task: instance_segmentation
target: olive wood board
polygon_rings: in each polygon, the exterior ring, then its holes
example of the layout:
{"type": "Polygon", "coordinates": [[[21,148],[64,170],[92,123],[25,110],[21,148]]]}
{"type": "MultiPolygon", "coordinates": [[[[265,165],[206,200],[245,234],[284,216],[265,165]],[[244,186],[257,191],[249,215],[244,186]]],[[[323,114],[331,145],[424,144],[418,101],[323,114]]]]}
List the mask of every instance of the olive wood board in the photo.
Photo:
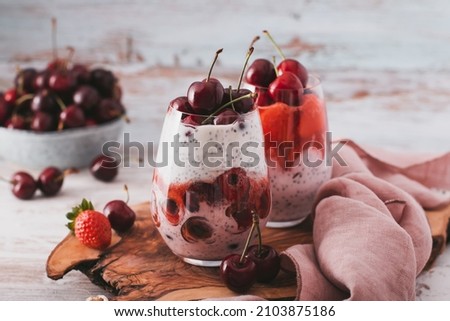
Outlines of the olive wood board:
{"type": "MultiPolygon", "coordinates": [[[[111,292],[113,300],[197,300],[211,298],[225,298],[237,295],[225,287],[220,279],[218,268],[197,267],[186,263],[172,253],[161,238],[151,219],[150,207],[149,202],[133,206],[137,216],[135,224],[127,233],[120,236],[113,233],[112,245],[103,252],[83,246],[71,233],[61,241],[51,253],[47,262],[47,274],[49,278],[56,280],[61,278],[71,270],[78,270],[85,274],[94,283],[111,292]]],[[[277,250],[281,251],[295,244],[301,244],[312,243],[312,224],[309,219],[295,227],[284,229],[275,229],[267,228],[263,229],[263,242],[274,246],[277,250]]],[[[275,280],[268,284],[255,284],[248,293],[270,300],[284,300],[293,299],[296,294],[296,284],[295,275],[281,271],[275,280]]],[[[433,249],[427,267],[431,266],[436,257],[442,252],[446,245],[450,212],[450,206],[438,211],[427,211],[433,237],[433,249]]]]}

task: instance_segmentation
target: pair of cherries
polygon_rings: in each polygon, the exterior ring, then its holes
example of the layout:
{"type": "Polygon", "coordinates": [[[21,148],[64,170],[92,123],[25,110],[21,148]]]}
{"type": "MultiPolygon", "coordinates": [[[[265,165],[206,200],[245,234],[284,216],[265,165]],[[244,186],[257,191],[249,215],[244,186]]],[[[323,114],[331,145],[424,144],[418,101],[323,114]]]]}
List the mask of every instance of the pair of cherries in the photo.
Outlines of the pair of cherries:
{"type": "Polygon", "coordinates": [[[47,167],[41,172],[36,180],[28,172],[21,171],[14,174],[9,182],[12,186],[12,193],[18,198],[24,200],[31,199],[39,188],[43,195],[48,197],[56,195],[61,189],[66,175],[76,172],[76,170],[72,169],[65,170],[63,171],[55,167],[47,167]]]}
{"type": "Polygon", "coordinates": [[[262,238],[259,223],[259,216],[255,213],[252,214],[252,225],[242,254],[231,254],[224,258],[220,267],[220,274],[221,278],[227,287],[233,291],[240,293],[244,293],[248,291],[255,282],[267,283],[275,279],[280,269],[280,257],[277,251],[269,245],[262,244],[262,238]],[[258,244],[250,246],[250,244],[255,228],[258,236],[258,244]]]}
{"type": "Polygon", "coordinates": [[[300,62],[294,59],[286,58],[282,51],[268,31],[264,30],[264,34],[268,37],[282,58],[282,60],[277,67],[270,61],[266,59],[256,59],[249,67],[246,72],[245,78],[246,82],[256,87],[256,91],[258,95],[256,102],[257,106],[268,106],[275,102],[281,102],[293,106],[299,106],[302,102],[302,97],[308,81],[308,71],[300,62]]]}

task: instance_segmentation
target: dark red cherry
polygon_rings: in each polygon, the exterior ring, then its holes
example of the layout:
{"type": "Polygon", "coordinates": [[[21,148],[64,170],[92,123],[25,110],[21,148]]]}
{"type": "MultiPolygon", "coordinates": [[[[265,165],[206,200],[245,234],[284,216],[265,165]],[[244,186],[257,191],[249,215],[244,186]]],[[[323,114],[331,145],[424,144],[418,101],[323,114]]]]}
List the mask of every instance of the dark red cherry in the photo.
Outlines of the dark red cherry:
{"type": "Polygon", "coordinates": [[[10,116],[13,109],[13,105],[10,104],[5,101],[4,98],[3,94],[0,94],[0,126],[4,125],[6,121],[10,116]]]}
{"type": "Polygon", "coordinates": [[[268,88],[264,87],[257,87],[256,86],[255,91],[257,94],[257,96],[255,100],[255,105],[258,106],[268,106],[273,104],[274,102],[268,90],[268,88]]]}
{"type": "Polygon", "coordinates": [[[13,115],[10,119],[5,122],[5,127],[12,129],[18,129],[23,130],[28,129],[28,124],[24,117],[20,115],[13,115]]]}
{"type": "Polygon", "coordinates": [[[279,76],[269,85],[268,90],[273,100],[277,102],[281,102],[286,104],[290,106],[297,106],[301,105],[303,93],[303,87],[301,82],[298,77],[294,74],[290,72],[285,72],[279,76]]]}
{"type": "Polygon", "coordinates": [[[90,127],[98,125],[98,124],[95,120],[91,118],[87,118],[86,121],[86,127],[90,127]]]}
{"type": "Polygon", "coordinates": [[[187,92],[188,101],[195,113],[202,114],[209,114],[215,111],[220,105],[223,99],[224,89],[222,85],[218,80],[214,78],[210,78],[209,80],[198,81],[191,84],[187,92]]]}
{"type": "Polygon", "coordinates": [[[298,61],[294,59],[289,59],[289,58],[282,61],[281,61],[277,68],[279,76],[286,72],[291,72],[297,76],[300,80],[302,84],[303,88],[306,88],[308,80],[308,72],[306,68],[298,61]]]}
{"type": "Polygon", "coordinates": [[[124,232],[131,228],[135,222],[136,216],[135,212],[127,205],[127,203],[121,200],[114,200],[107,203],[103,209],[103,213],[107,216],[112,228],[116,231],[120,233],[124,232]]]}
{"type": "Polygon", "coordinates": [[[76,128],[85,126],[86,122],[85,116],[83,110],[79,107],[76,105],[73,105],[69,106],[61,112],[60,117],[60,121],[63,126],[63,128],[76,128]]]}
{"type": "Polygon", "coordinates": [[[252,223],[252,219],[254,211],[249,208],[245,202],[239,203],[241,202],[234,202],[225,210],[225,215],[234,219],[237,224],[238,230],[240,232],[247,230],[251,227],[252,223]]]}
{"type": "Polygon", "coordinates": [[[98,90],[102,97],[108,98],[113,97],[114,93],[114,89],[117,81],[114,75],[111,71],[101,68],[97,68],[90,71],[90,84],[98,90]]]}
{"type": "Polygon", "coordinates": [[[231,290],[238,293],[243,293],[247,292],[256,281],[256,264],[250,259],[244,257],[241,263],[240,258],[241,256],[237,254],[232,254],[223,259],[220,268],[220,274],[221,278],[227,287],[231,290]]]}
{"type": "Polygon", "coordinates": [[[58,93],[66,93],[70,92],[74,89],[76,85],[76,81],[72,74],[69,72],[65,70],[60,70],[53,72],[49,79],[49,88],[54,91],[58,93]]]}
{"type": "Polygon", "coordinates": [[[262,87],[268,87],[271,82],[274,81],[277,76],[276,73],[275,68],[272,62],[266,59],[256,59],[248,68],[245,75],[245,81],[250,84],[255,86],[262,87]]]}
{"type": "Polygon", "coordinates": [[[98,105],[94,106],[93,111],[93,116],[95,120],[99,123],[104,123],[110,121],[119,117],[124,114],[124,108],[122,104],[118,101],[111,98],[105,98],[107,99],[102,99],[98,105]]]}
{"type": "Polygon", "coordinates": [[[195,115],[189,115],[185,117],[184,117],[181,122],[186,125],[195,126],[193,127],[198,126],[206,124],[211,124],[213,120],[213,118],[208,118],[207,116],[195,115]]]}
{"type": "Polygon", "coordinates": [[[92,162],[90,166],[90,170],[93,176],[99,180],[106,182],[110,182],[117,176],[120,163],[113,158],[109,156],[103,155],[98,155],[92,162]]]}
{"type": "Polygon", "coordinates": [[[10,104],[14,104],[16,101],[19,95],[18,94],[16,88],[10,88],[4,93],[3,98],[4,99],[6,103],[10,104]]]}
{"type": "Polygon", "coordinates": [[[190,184],[185,193],[183,199],[185,206],[190,212],[194,212],[198,211],[200,206],[200,202],[206,202],[210,205],[214,204],[221,201],[222,197],[218,188],[215,184],[205,182],[197,181],[191,184],[190,184]]]}
{"type": "Polygon", "coordinates": [[[91,86],[87,85],[83,85],[77,89],[73,96],[73,100],[75,104],[82,108],[83,110],[87,111],[91,109],[95,106],[100,102],[100,96],[97,90],[91,86]]]}
{"type": "Polygon", "coordinates": [[[44,132],[55,131],[57,128],[57,123],[56,118],[52,115],[48,113],[42,112],[36,112],[31,120],[30,129],[36,132],[44,132]]]}
{"type": "Polygon", "coordinates": [[[19,71],[15,78],[14,82],[15,86],[19,91],[20,92],[30,93],[34,93],[35,87],[34,89],[34,84],[35,78],[37,75],[37,71],[33,68],[27,68],[19,71]]]}
{"type": "Polygon", "coordinates": [[[12,188],[12,192],[17,198],[25,200],[31,199],[35,193],[37,188],[37,184],[33,177],[29,174],[25,172],[18,172],[13,175],[11,180],[12,188]]]}
{"type": "Polygon", "coordinates": [[[43,89],[47,89],[49,85],[49,79],[51,75],[51,72],[48,70],[42,70],[44,71],[40,71],[36,76],[34,80],[34,84],[33,84],[35,91],[38,91],[43,89]]]}
{"type": "Polygon", "coordinates": [[[261,245],[261,250],[259,251],[259,245],[254,245],[249,247],[247,257],[254,261],[256,265],[256,280],[259,282],[266,283],[272,281],[276,277],[279,272],[280,268],[280,258],[278,253],[275,249],[270,246],[266,245],[261,245]]]}
{"type": "Polygon", "coordinates": [[[64,180],[64,173],[59,169],[55,167],[46,167],[40,174],[38,178],[37,183],[38,187],[45,196],[53,196],[57,194],[61,190],[64,180]]]}
{"type": "Polygon", "coordinates": [[[222,125],[231,124],[235,122],[240,116],[241,115],[237,112],[227,108],[223,110],[218,114],[214,117],[214,124],[217,125],[222,125]]]}
{"type": "Polygon", "coordinates": [[[212,237],[213,233],[213,229],[211,225],[210,225],[205,217],[192,216],[187,219],[183,224],[181,228],[181,234],[185,241],[191,243],[198,242],[196,241],[202,240],[207,242],[212,237]]]}
{"type": "MultiPolygon", "coordinates": [[[[230,104],[229,108],[234,108],[234,110],[241,114],[246,113],[253,109],[254,105],[254,98],[248,97],[235,101],[231,106],[230,104]]],[[[221,105],[224,105],[228,103],[232,100],[235,100],[243,96],[253,93],[249,90],[243,88],[238,90],[236,89],[231,89],[231,98],[230,95],[230,89],[225,87],[223,98],[221,105]]]]}
{"type": "Polygon", "coordinates": [[[171,198],[168,198],[163,206],[164,208],[163,210],[165,214],[166,218],[172,225],[176,225],[179,223],[180,219],[180,207],[177,202],[177,201],[171,198]]]}
{"type": "Polygon", "coordinates": [[[235,167],[228,170],[222,174],[217,177],[215,183],[220,189],[222,195],[229,201],[237,201],[244,200],[247,198],[250,187],[250,180],[246,173],[244,169],[239,167],[235,167]]]}
{"type": "Polygon", "coordinates": [[[52,114],[60,111],[60,107],[57,102],[56,99],[57,99],[54,94],[50,91],[46,89],[39,91],[33,98],[31,102],[31,108],[33,112],[40,112],[38,111],[50,113],[52,114]]]}
{"type": "Polygon", "coordinates": [[[79,85],[88,84],[90,80],[90,73],[88,69],[85,65],[79,64],[74,64],[70,71],[75,79],[77,84],[79,85]]]}
{"type": "Polygon", "coordinates": [[[194,113],[194,111],[188,101],[188,98],[185,96],[181,96],[174,99],[169,103],[169,107],[183,113],[194,113]]]}

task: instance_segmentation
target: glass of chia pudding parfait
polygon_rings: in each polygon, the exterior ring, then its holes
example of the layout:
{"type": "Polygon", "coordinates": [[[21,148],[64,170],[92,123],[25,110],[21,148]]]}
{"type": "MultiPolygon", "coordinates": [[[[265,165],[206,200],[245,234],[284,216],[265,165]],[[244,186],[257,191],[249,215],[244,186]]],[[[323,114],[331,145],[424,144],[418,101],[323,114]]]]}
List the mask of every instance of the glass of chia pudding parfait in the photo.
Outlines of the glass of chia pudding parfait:
{"type": "Polygon", "coordinates": [[[331,178],[331,166],[327,165],[325,152],[327,143],[326,136],[328,128],[326,111],[320,79],[309,75],[306,87],[300,91],[292,89],[279,89],[270,93],[268,88],[256,88],[259,95],[257,102],[265,135],[265,153],[268,166],[272,195],[272,212],[267,226],[277,228],[289,227],[299,224],[311,213],[316,193],[321,185],[331,178]]]}
{"type": "Polygon", "coordinates": [[[200,82],[194,82],[189,88],[187,95],[173,99],[168,108],[163,126],[156,160],[159,166],[155,167],[151,195],[151,211],[153,221],[163,239],[172,252],[188,263],[201,266],[219,266],[223,258],[230,254],[242,251],[251,226],[253,213],[257,213],[262,227],[266,224],[271,206],[271,195],[263,144],[264,138],[259,112],[254,103],[253,94],[247,89],[224,89],[218,80],[209,77],[200,82]]]}

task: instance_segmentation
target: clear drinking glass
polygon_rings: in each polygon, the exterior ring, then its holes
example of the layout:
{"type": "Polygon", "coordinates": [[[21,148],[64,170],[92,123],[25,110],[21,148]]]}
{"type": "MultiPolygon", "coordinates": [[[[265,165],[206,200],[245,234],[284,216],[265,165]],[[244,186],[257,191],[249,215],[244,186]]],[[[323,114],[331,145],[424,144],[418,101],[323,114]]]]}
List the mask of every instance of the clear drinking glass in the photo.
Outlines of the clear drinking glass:
{"type": "Polygon", "coordinates": [[[257,102],[265,137],[265,153],[268,166],[272,195],[272,209],[267,226],[278,228],[293,226],[303,221],[311,212],[315,196],[319,187],[331,177],[331,166],[327,165],[326,158],[327,142],[326,135],[328,128],[326,109],[320,79],[310,75],[307,85],[303,92],[298,93],[292,90],[278,90],[276,101],[283,101],[274,103],[266,88],[254,88],[259,95],[257,102]]]}
{"type": "Polygon", "coordinates": [[[261,226],[265,226],[271,207],[271,197],[267,166],[265,160],[263,143],[264,139],[258,108],[239,116],[232,124],[216,124],[215,118],[184,113],[169,107],[164,122],[156,160],[159,165],[155,168],[151,194],[151,206],[152,218],[162,237],[172,252],[188,263],[201,266],[218,266],[223,258],[229,254],[242,252],[252,221],[252,216],[255,211],[259,216],[261,226]],[[196,116],[195,123],[191,118],[196,116]]]}

